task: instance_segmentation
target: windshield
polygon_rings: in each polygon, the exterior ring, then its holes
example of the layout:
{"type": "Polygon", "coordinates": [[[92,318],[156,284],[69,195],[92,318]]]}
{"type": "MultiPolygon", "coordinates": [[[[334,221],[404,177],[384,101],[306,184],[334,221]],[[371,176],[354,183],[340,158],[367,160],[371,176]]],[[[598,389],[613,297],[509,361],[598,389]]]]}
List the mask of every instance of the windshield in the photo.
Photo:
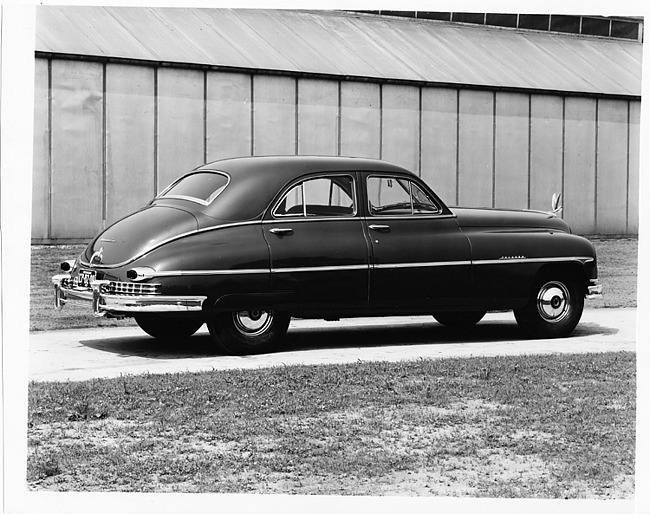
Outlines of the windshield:
{"type": "Polygon", "coordinates": [[[226,174],[218,172],[197,172],[183,177],[163,191],[159,198],[178,198],[195,202],[206,205],[210,204],[227,186],[230,179],[226,174]]]}

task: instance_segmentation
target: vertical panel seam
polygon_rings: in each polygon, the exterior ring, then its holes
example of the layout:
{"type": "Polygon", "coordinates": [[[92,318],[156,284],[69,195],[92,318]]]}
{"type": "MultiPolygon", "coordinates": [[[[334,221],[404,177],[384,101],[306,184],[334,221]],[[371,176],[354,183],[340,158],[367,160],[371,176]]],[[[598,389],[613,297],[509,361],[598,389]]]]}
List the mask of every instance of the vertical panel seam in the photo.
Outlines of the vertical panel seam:
{"type": "Polygon", "coordinates": [[[626,203],[625,226],[625,233],[629,235],[629,226],[630,204],[630,154],[631,124],[631,103],[629,100],[627,103],[627,135],[626,162],[626,203]]]}
{"type": "Polygon", "coordinates": [[[159,142],[159,72],[160,68],[155,66],[154,71],[154,161],[153,165],[154,165],[153,175],[154,196],[157,196],[158,190],[158,180],[159,142]]]}
{"type": "Polygon", "coordinates": [[[422,166],[422,159],[423,137],[422,131],[423,121],[423,89],[421,86],[418,88],[419,96],[419,103],[418,134],[418,174],[421,178],[423,173],[422,166]]]}
{"type": "Polygon", "coordinates": [[[456,91],[456,171],[456,200],[455,202],[458,206],[460,202],[460,90],[459,87],[456,91]]]}
{"type": "MultiPolygon", "coordinates": [[[[564,193],[566,177],[565,178],[566,160],[566,100],[566,96],[563,96],[562,99],[562,168],[562,196],[566,202],[566,196],[564,193]]],[[[562,219],[564,219],[564,208],[562,211],[562,219]]]]}
{"type": "Polygon", "coordinates": [[[294,134],[295,138],[295,142],[294,149],[295,155],[299,155],[299,80],[297,76],[295,79],[295,89],[294,108],[295,132],[294,134]]]}
{"type": "Polygon", "coordinates": [[[497,95],[496,90],[493,94],[493,104],[492,113],[493,117],[492,124],[493,131],[492,138],[492,207],[496,207],[496,143],[497,121],[497,95]]]}
{"type": "Polygon", "coordinates": [[[379,84],[379,118],[380,116],[379,123],[379,159],[383,159],[383,122],[384,118],[383,113],[383,84],[379,84]]]}
{"type": "Polygon", "coordinates": [[[250,76],[250,99],[251,97],[250,106],[250,154],[251,156],[255,155],[255,108],[255,90],[254,79],[255,77],[252,73],[250,76]]]}
{"type": "Polygon", "coordinates": [[[531,207],[532,178],[532,167],[531,163],[532,159],[531,155],[532,151],[532,94],[528,94],[528,135],[527,162],[527,208],[530,209],[531,207]]]}
{"type": "Polygon", "coordinates": [[[105,62],[102,67],[102,118],[102,230],[106,228],[108,205],[107,176],[107,65],[105,62]]]}
{"type": "Polygon", "coordinates": [[[53,98],[52,83],[53,85],[52,68],[53,64],[52,59],[48,59],[48,117],[47,121],[48,129],[48,161],[47,165],[48,169],[47,178],[48,197],[47,201],[48,207],[47,237],[52,240],[53,212],[53,204],[52,200],[53,190],[53,136],[52,132],[53,128],[53,98]]]}
{"type": "Polygon", "coordinates": [[[598,98],[596,98],[595,111],[595,146],[594,179],[594,233],[598,233],[599,229],[598,222],[598,180],[599,142],[599,110],[600,104],[598,98]]]}
{"type": "Polygon", "coordinates": [[[342,147],[342,134],[341,136],[342,128],[342,82],[337,80],[338,88],[338,104],[337,109],[338,107],[337,116],[337,155],[340,156],[342,147]]]}
{"type": "Polygon", "coordinates": [[[206,70],[204,71],[203,92],[203,131],[204,139],[203,158],[203,162],[207,162],[208,158],[208,71],[206,70]]]}

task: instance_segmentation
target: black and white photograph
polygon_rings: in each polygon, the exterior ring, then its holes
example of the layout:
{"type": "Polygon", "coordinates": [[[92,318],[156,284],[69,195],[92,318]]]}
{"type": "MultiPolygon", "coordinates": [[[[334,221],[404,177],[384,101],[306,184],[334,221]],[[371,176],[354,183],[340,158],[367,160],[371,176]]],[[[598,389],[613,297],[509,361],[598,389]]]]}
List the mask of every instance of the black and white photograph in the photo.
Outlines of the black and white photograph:
{"type": "Polygon", "coordinates": [[[644,276],[647,114],[642,101],[645,9],[643,4],[416,2],[396,11],[390,3],[331,4],[26,3],[0,4],[1,294],[3,430],[3,504],[5,512],[250,512],[358,511],[363,512],[537,512],[642,513],[649,507],[646,421],[648,393],[644,276]]]}

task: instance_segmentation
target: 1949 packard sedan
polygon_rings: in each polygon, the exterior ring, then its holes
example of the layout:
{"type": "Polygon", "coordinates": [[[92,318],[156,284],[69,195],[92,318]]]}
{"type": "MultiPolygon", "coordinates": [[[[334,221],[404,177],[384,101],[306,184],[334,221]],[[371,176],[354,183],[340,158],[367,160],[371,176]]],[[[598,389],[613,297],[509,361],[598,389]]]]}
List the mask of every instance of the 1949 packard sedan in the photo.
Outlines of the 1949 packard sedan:
{"type": "Polygon", "coordinates": [[[206,322],[217,349],[233,355],[271,351],[286,333],[291,317],[334,320],[345,317],[430,314],[439,322],[450,327],[467,327],[479,322],[488,310],[514,310],[517,322],[528,336],[539,338],[563,337],[571,333],[581,318],[585,298],[600,297],[595,250],[588,240],[572,234],[568,225],[553,213],[447,207],[418,176],[398,166],[373,159],[336,157],[273,156],[226,159],[201,166],[170,185],[145,207],[110,226],[93,240],[77,259],[61,263],[63,273],[53,277],[56,307],[60,308],[71,299],[91,301],[95,315],[114,317],[132,316],[143,330],[155,338],[189,337],[206,322]]]}

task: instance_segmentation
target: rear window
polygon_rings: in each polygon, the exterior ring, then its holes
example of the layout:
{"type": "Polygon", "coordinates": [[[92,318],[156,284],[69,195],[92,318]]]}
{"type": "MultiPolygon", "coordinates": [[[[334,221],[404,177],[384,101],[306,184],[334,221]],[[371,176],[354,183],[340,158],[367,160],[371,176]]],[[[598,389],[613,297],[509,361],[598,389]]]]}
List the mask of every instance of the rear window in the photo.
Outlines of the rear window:
{"type": "Polygon", "coordinates": [[[229,178],[226,174],[215,172],[198,172],[186,176],[169,186],[158,198],[178,198],[196,202],[206,205],[210,203],[225,189],[229,182],[229,178]]]}

